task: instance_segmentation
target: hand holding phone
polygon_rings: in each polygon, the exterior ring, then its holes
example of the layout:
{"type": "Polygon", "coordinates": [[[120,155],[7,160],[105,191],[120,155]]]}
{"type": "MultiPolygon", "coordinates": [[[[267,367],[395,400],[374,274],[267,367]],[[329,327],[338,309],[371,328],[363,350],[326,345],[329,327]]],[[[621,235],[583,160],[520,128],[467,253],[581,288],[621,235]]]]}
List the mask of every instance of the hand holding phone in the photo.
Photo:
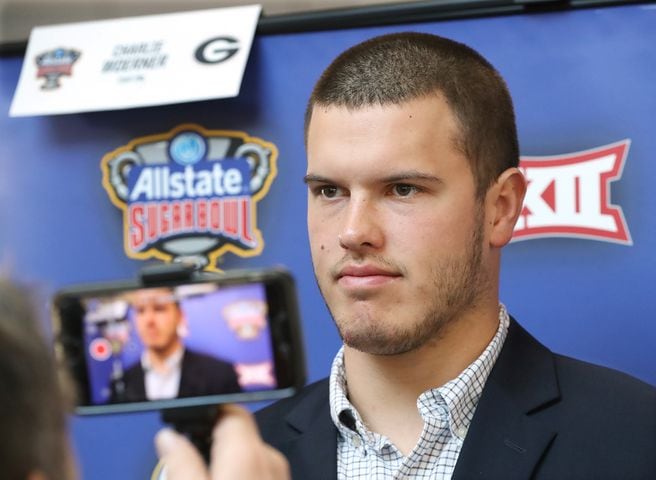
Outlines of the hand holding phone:
{"type": "Polygon", "coordinates": [[[259,435],[254,419],[248,411],[236,405],[221,405],[219,417],[213,431],[213,438],[209,468],[196,448],[182,435],[170,429],[161,430],[154,440],[163,471],[160,477],[169,480],[181,480],[191,478],[202,480],[241,480],[245,479],[272,480],[290,480],[289,465],[282,454],[262,441],[259,435]]]}

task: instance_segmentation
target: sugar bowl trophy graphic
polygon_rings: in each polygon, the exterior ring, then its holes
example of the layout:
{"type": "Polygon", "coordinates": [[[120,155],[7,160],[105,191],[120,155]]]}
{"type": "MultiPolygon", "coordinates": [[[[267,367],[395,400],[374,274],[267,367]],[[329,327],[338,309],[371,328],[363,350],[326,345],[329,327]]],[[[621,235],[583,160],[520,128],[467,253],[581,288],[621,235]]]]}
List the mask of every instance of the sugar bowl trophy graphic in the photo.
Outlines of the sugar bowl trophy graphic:
{"type": "Polygon", "coordinates": [[[60,80],[62,76],[71,76],[73,64],[79,59],[81,52],[73,49],[57,48],[57,49],[45,52],[39,55],[34,59],[37,66],[37,78],[41,78],[45,79],[45,83],[41,87],[42,90],[54,90],[60,87],[60,80]]]}
{"type": "Polygon", "coordinates": [[[193,262],[199,267],[214,271],[218,257],[229,251],[243,257],[258,255],[263,249],[263,238],[257,226],[257,202],[265,196],[276,174],[277,147],[273,144],[237,131],[208,130],[196,125],[180,125],[168,133],[138,138],[104,156],[102,160],[103,184],[113,203],[123,211],[124,235],[124,248],[128,257],[142,259],[156,258],[170,262],[193,262]]]}
{"type": "Polygon", "coordinates": [[[228,305],[224,308],[222,313],[229,327],[239,339],[248,340],[256,339],[260,333],[266,326],[267,303],[260,300],[239,300],[228,305]]]}

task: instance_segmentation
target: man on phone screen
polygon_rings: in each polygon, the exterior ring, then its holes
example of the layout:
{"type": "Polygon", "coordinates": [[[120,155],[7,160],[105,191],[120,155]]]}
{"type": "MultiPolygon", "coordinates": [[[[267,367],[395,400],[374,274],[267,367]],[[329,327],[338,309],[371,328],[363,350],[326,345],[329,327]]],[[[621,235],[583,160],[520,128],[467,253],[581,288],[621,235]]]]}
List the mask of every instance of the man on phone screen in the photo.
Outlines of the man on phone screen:
{"type": "Polygon", "coordinates": [[[129,301],[134,313],[134,321],[138,335],[144,347],[140,360],[125,371],[122,377],[112,382],[111,402],[133,402],[238,392],[241,390],[233,365],[223,360],[191,350],[184,345],[181,334],[186,328],[187,324],[184,312],[174,291],[168,288],[150,288],[136,291],[130,295],[129,301]]]}

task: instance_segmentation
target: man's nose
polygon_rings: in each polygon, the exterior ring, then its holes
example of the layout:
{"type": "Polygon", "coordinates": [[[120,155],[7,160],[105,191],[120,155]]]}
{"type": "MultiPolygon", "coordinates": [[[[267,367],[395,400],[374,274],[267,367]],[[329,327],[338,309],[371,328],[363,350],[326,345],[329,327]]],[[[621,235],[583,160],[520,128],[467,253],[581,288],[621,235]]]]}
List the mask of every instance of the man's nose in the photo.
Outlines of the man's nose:
{"type": "Polygon", "coordinates": [[[356,197],[352,196],[347,207],[344,212],[345,216],[338,237],[340,246],[346,250],[357,251],[371,249],[378,249],[383,246],[384,236],[379,212],[377,207],[373,201],[366,197],[356,197]]]}
{"type": "Polygon", "coordinates": [[[155,323],[155,320],[156,316],[154,310],[151,308],[146,308],[142,313],[144,321],[148,324],[151,325],[155,323]]]}

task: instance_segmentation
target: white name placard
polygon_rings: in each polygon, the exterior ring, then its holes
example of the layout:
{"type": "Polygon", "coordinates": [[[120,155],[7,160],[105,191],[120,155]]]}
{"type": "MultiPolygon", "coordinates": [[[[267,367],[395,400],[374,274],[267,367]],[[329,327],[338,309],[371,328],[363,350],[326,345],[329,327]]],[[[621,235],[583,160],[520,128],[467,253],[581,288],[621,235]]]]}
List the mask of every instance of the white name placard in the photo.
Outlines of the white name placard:
{"type": "Polygon", "coordinates": [[[247,6],[89,22],[37,27],[31,33],[22,70],[10,110],[10,116],[46,115],[123,109],[238,96],[261,8],[259,5],[247,6]]]}

